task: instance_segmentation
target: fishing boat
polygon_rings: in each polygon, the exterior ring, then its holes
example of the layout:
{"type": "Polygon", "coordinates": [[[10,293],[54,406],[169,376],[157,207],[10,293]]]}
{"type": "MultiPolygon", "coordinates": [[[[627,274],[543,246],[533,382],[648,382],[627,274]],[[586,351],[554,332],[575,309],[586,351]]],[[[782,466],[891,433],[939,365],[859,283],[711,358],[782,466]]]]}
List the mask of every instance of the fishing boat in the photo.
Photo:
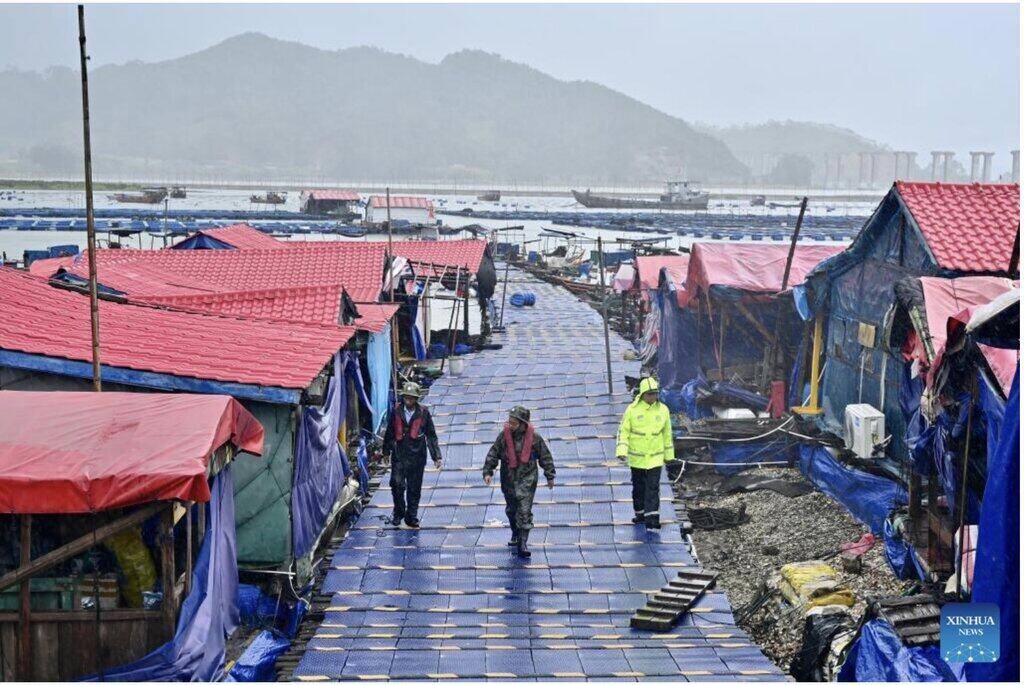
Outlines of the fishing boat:
{"type": "Polygon", "coordinates": [[[285,203],[287,198],[287,193],[280,193],[272,191],[268,191],[261,195],[252,195],[250,198],[250,202],[256,204],[261,204],[280,205],[285,203]]]}
{"type": "Polygon", "coordinates": [[[345,237],[353,238],[357,238],[366,236],[368,232],[365,227],[350,225],[343,225],[336,226],[334,232],[345,237]]]}
{"type": "Polygon", "coordinates": [[[167,188],[144,188],[138,193],[119,193],[109,196],[112,200],[120,203],[141,204],[158,204],[164,201],[168,196],[168,192],[167,188]]]}
{"type": "Polygon", "coordinates": [[[791,208],[798,208],[802,205],[800,201],[790,202],[778,202],[772,201],[767,203],[767,207],[770,209],[791,208]]]}
{"type": "Polygon", "coordinates": [[[750,206],[766,206],[766,197],[763,195],[756,195],[750,199],[750,206]]]}
{"type": "Polygon", "coordinates": [[[477,200],[481,201],[492,202],[496,202],[500,201],[501,197],[501,192],[497,190],[490,190],[492,191],[487,191],[477,196],[477,200]]]}
{"type": "Polygon", "coordinates": [[[665,191],[656,200],[611,196],[594,195],[589,189],[584,192],[573,190],[572,193],[576,201],[588,208],[613,209],[625,208],[632,209],[679,209],[702,210],[707,209],[710,194],[697,188],[693,183],[686,181],[667,181],[665,191]]]}
{"type": "Polygon", "coordinates": [[[169,196],[173,199],[185,199],[187,196],[186,188],[181,186],[176,186],[171,188],[169,196]]]}

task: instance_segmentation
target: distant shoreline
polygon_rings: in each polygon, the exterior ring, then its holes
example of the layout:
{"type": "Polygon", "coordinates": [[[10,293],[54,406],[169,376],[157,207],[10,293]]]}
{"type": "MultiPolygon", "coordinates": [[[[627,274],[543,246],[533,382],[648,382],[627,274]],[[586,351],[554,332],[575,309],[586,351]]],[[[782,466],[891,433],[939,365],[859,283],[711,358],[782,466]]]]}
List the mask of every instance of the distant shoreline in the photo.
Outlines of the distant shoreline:
{"type": "MultiPolygon", "coordinates": [[[[384,194],[389,186],[379,183],[313,183],[300,185],[284,183],[212,182],[122,182],[100,181],[93,184],[94,192],[135,191],[148,187],[184,186],[188,189],[233,189],[262,191],[271,190],[297,193],[306,188],[347,188],[366,194],[384,194]]],[[[734,186],[718,187],[707,184],[707,189],[714,199],[729,200],[746,199],[760,194],[769,200],[793,201],[805,194],[812,200],[847,201],[877,201],[889,188],[853,189],[770,188],[761,186],[739,187],[734,186]]],[[[397,183],[390,186],[390,192],[419,195],[477,195],[493,190],[499,190],[504,197],[572,197],[570,187],[524,185],[513,189],[503,188],[501,184],[485,185],[432,184],[428,182],[397,183]]],[[[0,179],[0,190],[29,190],[84,191],[84,182],[71,180],[13,179],[0,179]]],[[[658,187],[619,187],[589,186],[592,191],[625,196],[656,198],[662,191],[658,187]]],[[[587,184],[578,184],[576,189],[584,189],[587,184]]]]}

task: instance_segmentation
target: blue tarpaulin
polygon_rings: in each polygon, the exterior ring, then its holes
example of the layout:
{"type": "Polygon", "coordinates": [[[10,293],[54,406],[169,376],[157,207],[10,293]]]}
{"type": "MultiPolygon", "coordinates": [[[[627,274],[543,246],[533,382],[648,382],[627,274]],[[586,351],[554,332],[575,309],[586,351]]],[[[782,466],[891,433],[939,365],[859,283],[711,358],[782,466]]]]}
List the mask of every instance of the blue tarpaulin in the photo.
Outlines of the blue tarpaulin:
{"type": "MultiPolygon", "coordinates": [[[[908,275],[932,275],[938,268],[923,238],[911,219],[905,215],[895,189],[886,196],[848,249],[818,265],[806,279],[807,292],[800,294],[810,296],[804,304],[826,317],[824,356],[825,360],[821,388],[824,427],[834,434],[842,436],[845,407],[850,404],[868,403],[884,412],[886,430],[895,437],[905,435],[904,417],[900,405],[901,368],[906,365],[905,360],[884,345],[861,345],[861,324],[871,325],[879,336],[885,328],[885,317],[895,300],[894,283],[908,275]]],[[[889,441],[886,452],[889,457],[902,460],[907,454],[906,444],[899,438],[889,441]]]]}
{"type": "Polygon", "coordinates": [[[889,564],[897,578],[918,580],[925,579],[927,575],[921,566],[912,545],[896,534],[891,521],[887,519],[884,523],[883,531],[884,551],[889,564]]]}
{"type": "Polygon", "coordinates": [[[326,398],[322,407],[303,406],[296,439],[295,459],[292,492],[292,536],[294,557],[304,557],[312,548],[336,504],[345,481],[346,458],[337,437],[345,406],[344,369],[341,354],[336,354],[334,360],[334,372],[329,382],[326,398]]]}
{"type": "Polygon", "coordinates": [[[864,624],[848,654],[838,676],[839,682],[949,682],[959,680],[957,674],[941,657],[938,646],[910,647],[904,645],[889,623],[881,619],[873,619],[864,624]]]}
{"type": "Polygon", "coordinates": [[[360,492],[364,495],[368,494],[370,476],[369,471],[369,458],[365,440],[361,438],[358,446],[356,455],[357,457],[358,477],[360,488],[360,492]]]}
{"type": "Polygon", "coordinates": [[[801,471],[817,488],[842,505],[859,521],[865,525],[877,536],[883,535],[885,521],[892,510],[907,503],[908,499],[906,490],[899,484],[886,478],[854,469],[839,463],[826,448],[821,446],[800,445],[798,461],[801,471]]]}
{"type": "Polygon", "coordinates": [[[235,249],[234,246],[215,238],[201,233],[198,233],[177,244],[172,246],[172,249],[189,249],[193,250],[206,249],[235,249]]]}
{"type": "Polygon", "coordinates": [[[275,631],[263,630],[253,640],[243,654],[239,657],[225,680],[229,682],[269,682],[277,680],[274,668],[277,658],[287,650],[291,643],[290,639],[281,635],[275,631]]]}
{"type": "Polygon", "coordinates": [[[391,381],[392,352],[391,337],[391,324],[389,323],[381,332],[369,335],[366,353],[371,385],[371,400],[373,419],[373,429],[375,433],[379,430],[387,414],[389,405],[389,392],[391,381]]]}
{"type": "Polygon", "coordinates": [[[1019,370],[1019,366],[1006,405],[1005,417],[996,441],[990,433],[990,443],[995,443],[995,448],[990,450],[986,486],[981,507],[975,567],[985,571],[976,575],[972,591],[972,601],[996,603],[1000,608],[1000,658],[996,663],[968,665],[965,669],[967,680],[1019,682],[1020,598],[1020,552],[1019,523],[1020,517],[1019,370]]]}
{"type": "Polygon", "coordinates": [[[229,465],[215,477],[211,491],[207,532],[193,570],[191,591],[182,604],[174,639],[134,663],[108,670],[86,680],[151,681],[213,681],[221,676],[224,664],[226,639],[240,623],[236,594],[238,578],[236,556],[233,481],[229,465]]]}

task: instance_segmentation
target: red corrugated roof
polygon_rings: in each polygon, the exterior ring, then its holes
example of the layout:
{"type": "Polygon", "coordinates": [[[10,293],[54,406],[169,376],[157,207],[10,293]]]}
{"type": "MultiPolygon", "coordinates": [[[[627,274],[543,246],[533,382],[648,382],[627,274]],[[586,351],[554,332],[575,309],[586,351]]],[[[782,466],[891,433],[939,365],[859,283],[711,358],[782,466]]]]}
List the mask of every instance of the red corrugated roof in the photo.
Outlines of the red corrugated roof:
{"type": "Polygon", "coordinates": [[[654,290],[658,288],[661,269],[665,267],[672,267],[686,269],[690,259],[690,255],[651,255],[649,256],[637,256],[636,263],[640,288],[644,290],[654,290]]]}
{"type": "Polygon", "coordinates": [[[58,271],[58,269],[71,265],[75,262],[76,256],[65,256],[34,260],[29,266],[28,271],[33,275],[48,278],[58,271]]]}
{"type": "MultiPolygon", "coordinates": [[[[355,332],[353,328],[304,325],[209,315],[103,301],[99,302],[101,359],[104,365],[185,377],[303,390],[355,332]]],[[[51,287],[44,281],[9,268],[0,268],[0,349],[87,362],[92,360],[88,298],[80,294],[51,287]]]]}
{"type": "Polygon", "coordinates": [[[356,202],[360,201],[360,196],[356,191],[347,189],[311,189],[303,191],[303,196],[318,200],[356,202]]]}
{"type": "Polygon", "coordinates": [[[920,229],[939,267],[963,272],[1003,272],[1007,270],[1020,218],[1020,197],[1018,184],[980,184],[926,183],[897,181],[896,188],[920,229]]]}
{"type": "Polygon", "coordinates": [[[338,325],[344,289],[341,285],[327,286],[313,286],[247,291],[224,292],[188,295],[137,298],[145,302],[187,310],[271,320],[322,325],[338,325]]]}
{"type": "Polygon", "coordinates": [[[54,514],[90,513],[159,501],[180,500],[196,502],[209,502],[208,470],[211,453],[228,442],[247,452],[262,453],[264,431],[258,420],[233,398],[220,395],[156,394],[121,392],[44,392],[4,391],[0,393],[0,510],[6,513],[54,514]]]}
{"type": "Polygon", "coordinates": [[[274,249],[288,247],[283,242],[245,223],[240,223],[224,227],[201,229],[198,233],[226,243],[238,249],[274,249]]]}
{"type": "MultiPolygon", "coordinates": [[[[409,196],[399,196],[391,195],[390,200],[392,209],[401,208],[412,208],[433,209],[433,205],[431,201],[425,198],[409,196]]],[[[375,208],[387,208],[387,200],[386,196],[375,195],[369,198],[369,205],[375,208]]]]}
{"type": "Polygon", "coordinates": [[[465,268],[474,274],[479,270],[487,245],[486,240],[474,239],[462,240],[418,241],[394,241],[392,247],[394,254],[414,262],[430,263],[435,265],[454,266],[465,268]]]}
{"type": "Polygon", "coordinates": [[[380,333],[384,328],[392,319],[399,310],[400,305],[396,304],[370,304],[360,303],[356,305],[360,316],[355,323],[357,328],[368,331],[372,333],[380,333]]]}
{"type": "MultiPolygon", "coordinates": [[[[151,297],[185,295],[222,292],[253,291],[310,286],[342,285],[354,301],[376,301],[380,295],[385,252],[382,244],[357,242],[334,243],[331,250],[313,242],[291,245],[285,250],[101,250],[97,252],[98,278],[102,284],[126,293],[136,299],[151,297]]],[[[76,275],[87,277],[87,259],[83,257],[70,268],[76,275]]]]}
{"type": "MultiPolygon", "coordinates": [[[[707,291],[713,285],[729,287],[752,294],[774,294],[780,291],[790,247],[786,245],[742,244],[732,244],[721,242],[694,243],[691,251],[686,280],[686,291],[679,303],[682,307],[702,290],[707,291]]],[[[822,261],[842,251],[844,247],[840,245],[796,245],[787,289],[803,282],[810,271],[822,261]]]]}
{"type": "MultiPolygon", "coordinates": [[[[463,239],[461,240],[421,240],[393,241],[391,247],[393,254],[411,261],[446,266],[466,268],[475,274],[480,268],[487,246],[487,241],[479,239],[463,239]]],[[[317,246],[321,249],[344,249],[348,246],[355,244],[378,246],[385,254],[389,244],[385,241],[367,241],[355,243],[351,241],[323,241],[321,242],[295,242],[290,245],[317,246]]],[[[362,300],[353,296],[357,302],[362,300]]]]}

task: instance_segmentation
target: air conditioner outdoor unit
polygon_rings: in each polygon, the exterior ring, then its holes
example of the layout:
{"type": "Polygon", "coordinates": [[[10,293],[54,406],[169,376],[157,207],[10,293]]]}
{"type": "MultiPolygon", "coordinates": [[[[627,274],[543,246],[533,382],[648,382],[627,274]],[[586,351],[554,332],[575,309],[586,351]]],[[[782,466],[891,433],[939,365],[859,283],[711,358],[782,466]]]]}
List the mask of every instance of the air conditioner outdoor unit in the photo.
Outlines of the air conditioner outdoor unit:
{"type": "Polygon", "coordinates": [[[852,404],[845,407],[845,423],[844,438],[847,448],[853,451],[859,458],[866,459],[874,458],[875,447],[885,439],[885,421],[884,414],[869,404],[852,404]]]}

